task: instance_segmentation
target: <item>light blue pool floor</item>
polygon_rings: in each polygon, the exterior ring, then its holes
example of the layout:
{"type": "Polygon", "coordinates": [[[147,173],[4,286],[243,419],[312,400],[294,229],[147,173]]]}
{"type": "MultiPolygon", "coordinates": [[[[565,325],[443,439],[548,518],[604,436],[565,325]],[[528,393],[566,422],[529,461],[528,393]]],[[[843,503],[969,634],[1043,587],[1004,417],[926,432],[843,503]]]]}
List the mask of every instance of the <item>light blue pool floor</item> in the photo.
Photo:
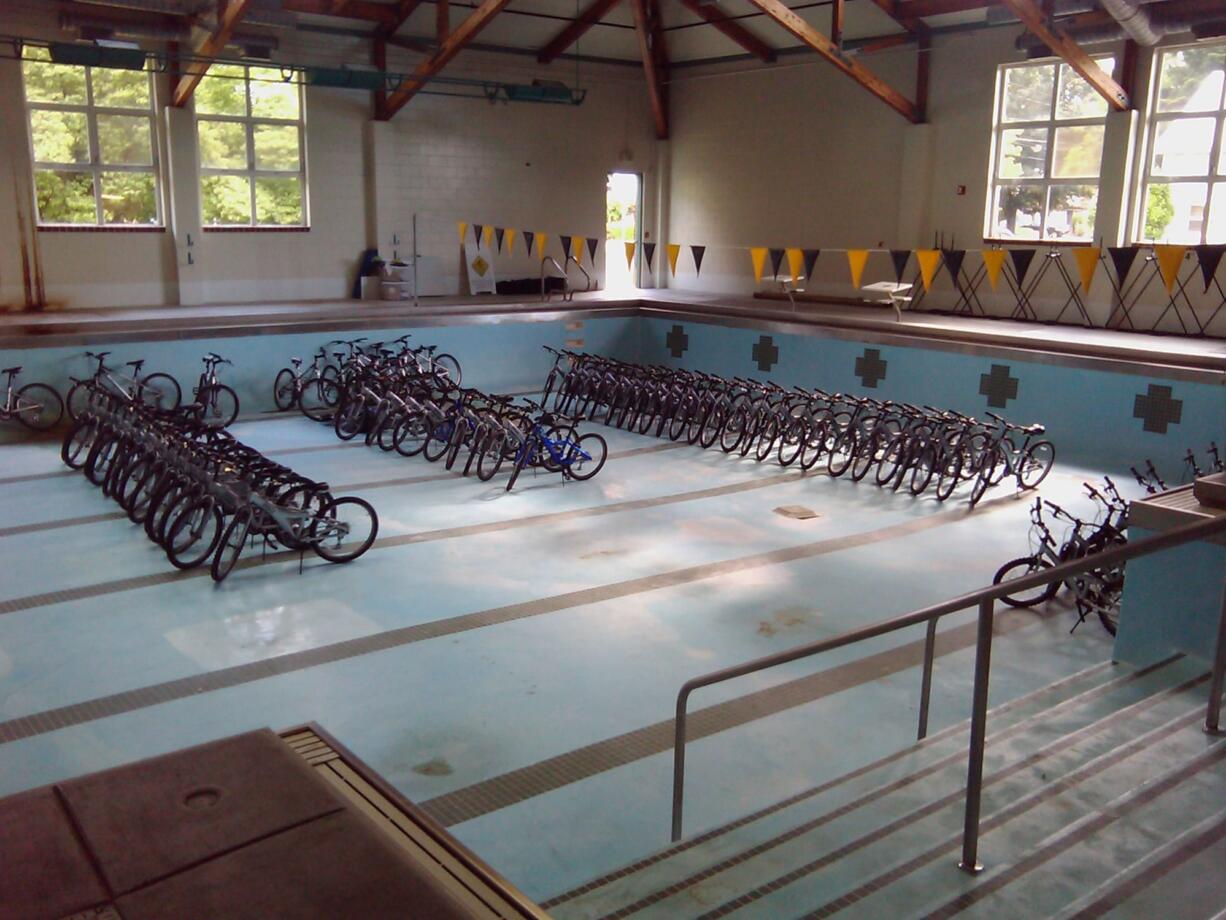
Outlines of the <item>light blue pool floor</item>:
{"type": "MultiPolygon", "coordinates": [[[[0,795],[256,727],[318,721],[529,894],[543,900],[667,843],[672,758],[667,750],[618,760],[616,737],[671,719],[677,689],[689,677],[904,612],[986,584],[1000,563],[1026,552],[1028,502],[999,489],[970,514],[962,501],[944,504],[607,429],[611,460],[595,481],[579,484],[528,474],[514,491],[447,474],[440,466],[343,443],[303,418],[239,423],[234,433],[301,471],[371,501],[380,512],[380,542],[353,566],[275,559],[237,571],[221,587],[199,574],[175,577],[163,554],[126,520],[105,518],[117,508],[78,475],[64,476],[54,442],[0,447],[0,795]],[[580,749],[592,751],[589,768],[552,780],[543,761],[580,749]],[[809,507],[819,516],[802,522],[774,512],[785,504],[809,507]]],[[[914,738],[919,678],[917,654],[878,677],[853,678],[844,689],[815,692],[759,720],[732,725],[690,745],[687,832],[726,821],[907,745],[914,738]]],[[[1068,634],[1076,615],[1059,607],[1045,616],[1023,611],[1003,614],[994,651],[993,703],[1001,702],[1110,657],[1110,642],[1097,622],[1068,634]]],[[[882,655],[923,639],[916,629],[698,692],[692,711],[882,655]]],[[[972,651],[965,612],[942,621],[954,648],[938,658],[931,722],[934,731],[968,715],[972,651]]],[[[1094,472],[1057,466],[1041,494],[1079,508],[1080,481],[1094,472]]]]}

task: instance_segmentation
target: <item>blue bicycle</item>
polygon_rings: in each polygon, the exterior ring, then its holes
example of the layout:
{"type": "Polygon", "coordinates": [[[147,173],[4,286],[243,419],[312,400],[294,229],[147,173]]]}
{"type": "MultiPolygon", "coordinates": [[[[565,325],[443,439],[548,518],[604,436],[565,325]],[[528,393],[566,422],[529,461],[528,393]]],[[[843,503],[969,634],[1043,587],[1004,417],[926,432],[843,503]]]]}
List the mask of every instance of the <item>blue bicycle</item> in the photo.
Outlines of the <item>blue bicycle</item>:
{"type": "Polygon", "coordinates": [[[589,480],[601,470],[607,458],[608,448],[603,437],[595,433],[579,435],[575,426],[582,418],[568,419],[547,413],[543,413],[532,421],[530,429],[514,448],[514,467],[506,487],[508,492],[512,489],[520,473],[527,467],[539,468],[551,472],[560,472],[564,479],[583,481],[589,480]]]}

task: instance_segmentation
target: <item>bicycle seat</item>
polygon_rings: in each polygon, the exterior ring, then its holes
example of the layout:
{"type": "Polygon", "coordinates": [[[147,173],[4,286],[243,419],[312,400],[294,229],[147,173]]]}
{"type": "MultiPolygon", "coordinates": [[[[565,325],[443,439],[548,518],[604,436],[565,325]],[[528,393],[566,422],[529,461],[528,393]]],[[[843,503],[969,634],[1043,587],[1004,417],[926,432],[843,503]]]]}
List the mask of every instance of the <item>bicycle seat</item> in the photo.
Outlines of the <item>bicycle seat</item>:
{"type": "Polygon", "coordinates": [[[134,370],[139,371],[145,362],[143,358],[138,360],[126,362],[126,366],[134,368],[134,370]]]}
{"type": "Polygon", "coordinates": [[[291,357],[290,360],[291,364],[297,367],[301,365],[302,359],[298,357],[291,357]]]}
{"type": "Polygon", "coordinates": [[[1040,435],[1045,433],[1045,426],[1038,423],[1037,423],[1020,428],[1026,435],[1040,435]]]}
{"type": "Polygon", "coordinates": [[[16,367],[7,368],[3,369],[0,373],[11,375],[15,375],[21,371],[22,366],[14,366],[16,367]]]}

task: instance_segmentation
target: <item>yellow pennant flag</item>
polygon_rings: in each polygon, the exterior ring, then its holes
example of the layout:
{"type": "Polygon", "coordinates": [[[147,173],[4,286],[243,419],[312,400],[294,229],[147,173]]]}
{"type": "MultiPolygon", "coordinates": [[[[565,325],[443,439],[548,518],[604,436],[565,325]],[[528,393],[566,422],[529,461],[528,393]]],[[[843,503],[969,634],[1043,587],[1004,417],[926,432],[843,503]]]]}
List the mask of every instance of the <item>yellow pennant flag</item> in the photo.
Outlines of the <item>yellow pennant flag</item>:
{"type": "Polygon", "coordinates": [[[862,277],[869,253],[869,251],[864,249],[847,250],[847,255],[853,286],[859,288],[861,284],[862,277]]]}
{"type": "Polygon", "coordinates": [[[1101,250],[1097,247],[1081,247],[1073,249],[1073,254],[1077,263],[1084,292],[1089,293],[1101,256],[1101,250]]]}
{"type": "Polygon", "coordinates": [[[626,242],[624,243],[627,266],[628,269],[631,269],[635,253],[636,245],[634,242],[626,242]]]}
{"type": "Polygon", "coordinates": [[[1006,251],[1002,249],[984,250],[982,255],[986,270],[988,280],[992,289],[996,290],[1006,255],[1006,251]]]}
{"type": "Polygon", "coordinates": [[[941,254],[940,250],[931,249],[915,250],[915,255],[920,267],[922,281],[926,292],[929,292],[941,259],[941,254]]]}
{"type": "Polygon", "coordinates": [[[790,275],[794,282],[800,279],[803,266],[803,253],[801,249],[795,248],[788,248],[786,251],[790,275]]]}
{"type": "Polygon", "coordinates": [[[768,251],[767,247],[751,247],[750,252],[756,281],[761,281],[768,251]]]}
{"type": "Polygon", "coordinates": [[[667,254],[671,272],[674,277],[676,273],[676,266],[681,246],[680,244],[667,244],[667,254]]]}
{"type": "Polygon", "coordinates": [[[517,231],[512,228],[506,228],[504,232],[504,243],[505,251],[509,254],[513,254],[513,244],[517,231]]]}
{"type": "Polygon", "coordinates": [[[1166,288],[1168,295],[1173,294],[1173,289],[1177,281],[1179,269],[1187,251],[1187,247],[1180,245],[1155,245],[1154,250],[1160,272],[1166,288]]]}
{"type": "Polygon", "coordinates": [[[582,264],[583,246],[583,237],[577,236],[570,236],[571,242],[571,253],[577,264],[582,264]]]}
{"type": "Polygon", "coordinates": [[[544,257],[548,234],[544,233],[537,233],[536,240],[538,251],[538,257],[542,258],[544,257]]]}
{"type": "Polygon", "coordinates": [[[459,243],[464,246],[466,233],[468,226],[467,222],[461,221],[457,223],[459,243]]]}
{"type": "Polygon", "coordinates": [[[494,228],[491,224],[484,227],[482,238],[483,245],[488,248],[490,246],[494,233],[494,228]]]}

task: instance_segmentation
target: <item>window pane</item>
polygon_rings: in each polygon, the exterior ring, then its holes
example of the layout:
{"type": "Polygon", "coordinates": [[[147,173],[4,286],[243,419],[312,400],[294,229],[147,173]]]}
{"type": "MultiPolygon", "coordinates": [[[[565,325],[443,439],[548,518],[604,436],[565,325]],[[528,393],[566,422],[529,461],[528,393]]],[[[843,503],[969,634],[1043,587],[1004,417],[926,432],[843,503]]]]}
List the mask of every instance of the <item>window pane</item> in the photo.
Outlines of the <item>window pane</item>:
{"type": "Polygon", "coordinates": [[[1045,191],[1042,186],[1003,186],[997,190],[992,237],[999,239],[1038,239],[1041,231],[1045,191]]]}
{"type": "Polygon", "coordinates": [[[66,111],[30,110],[31,135],[35,160],[40,162],[63,163],[90,163],[90,156],[86,114],[66,111]]]}
{"type": "Polygon", "coordinates": [[[214,65],[209,70],[207,75],[202,79],[193,96],[196,113],[246,116],[246,85],[244,79],[244,68],[236,65],[214,65]]]}
{"type": "Polygon", "coordinates": [[[1048,133],[1047,128],[1008,129],[1002,131],[999,164],[999,178],[1041,177],[1045,176],[1048,133]]]}
{"type": "Polygon", "coordinates": [[[1151,163],[1151,174],[1163,176],[1200,176],[1209,174],[1210,156],[1217,120],[1212,118],[1178,118],[1159,123],[1156,130],[1151,163]]]}
{"type": "Polygon", "coordinates": [[[27,58],[22,64],[27,102],[67,103],[83,105],[87,103],[85,67],[53,64],[48,61],[27,59],[35,50],[46,52],[42,49],[30,49],[26,51],[27,58]]]}
{"type": "Polygon", "coordinates": [[[225,175],[223,176],[203,176],[201,182],[203,223],[211,225],[251,224],[250,186],[246,177],[225,175]]]}
{"type": "Polygon", "coordinates": [[[1104,126],[1080,126],[1060,128],[1055,129],[1055,145],[1053,163],[1053,176],[1059,178],[1088,177],[1098,177],[1101,167],[1104,133],[1104,126]]]}
{"type": "Polygon", "coordinates": [[[1221,107],[1223,87],[1223,73],[1226,68],[1226,47],[1210,47],[1188,48],[1162,54],[1158,111],[1207,111],[1221,107]]]}
{"type": "Polygon", "coordinates": [[[107,107],[150,109],[150,78],[147,71],[135,71],[100,68],[94,68],[91,75],[95,105],[107,107]]]}
{"type": "Polygon", "coordinates": [[[1208,187],[1206,183],[1152,183],[1147,187],[1144,234],[1146,239],[1159,242],[1195,244],[1200,242],[1203,225],[1208,187]]]}
{"type": "Polygon", "coordinates": [[[104,222],[108,224],[157,224],[157,213],[155,179],[153,173],[135,172],[103,172],[101,176],[101,202],[104,222]]]}
{"type": "Polygon", "coordinates": [[[289,119],[297,120],[299,116],[299,90],[296,76],[290,83],[285,81],[281,71],[275,68],[261,68],[251,67],[250,72],[250,88],[252,113],[253,117],[289,119]]]}
{"type": "Polygon", "coordinates": [[[36,196],[40,222],[49,223],[96,224],[96,214],[92,174],[39,170],[35,174],[36,196]]]}
{"type": "Polygon", "coordinates": [[[284,170],[299,170],[299,127],[291,125],[279,126],[258,125],[254,126],[255,163],[257,169],[284,170]]]}
{"type": "MultiPolygon", "coordinates": [[[[1108,113],[1107,101],[1079,74],[1065,63],[1060,68],[1056,118],[1079,118],[1102,117],[1108,113]]],[[[1111,74],[1114,69],[1114,58],[1096,59],[1098,64],[1106,73],[1111,74]]]]}
{"type": "Polygon", "coordinates": [[[301,192],[299,179],[295,177],[285,178],[256,178],[256,199],[257,223],[267,225],[303,225],[303,220],[301,192]]]}
{"type": "Polygon", "coordinates": [[[1010,67],[1006,71],[1003,121],[1043,120],[1051,116],[1051,99],[1055,70],[1053,65],[1010,67]]]}
{"type": "Polygon", "coordinates": [[[1045,237],[1049,239],[1058,239],[1074,241],[1093,239],[1098,189],[1093,185],[1064,185],[1051,187],[1046,224],[1045,237]]]}
{"type": "Polygon", "coordinates": [[[152,156],[150,119],[145,116],[100,115],[96,116],[101,164],[152,165],[152,156]]]}
{"type": "Polygon", "coordinates": [[[201,165],[208,168],[247,168],[246,129],[243,123],[231,122],[199,121],[197,124],[201,165]]]}
{"type": "Polygon", "coordinates": [[[1210,215],[1205,243],[1218,244],[1226,243],[1226,183],[1219,183],[1214,186],[1210,215]]]}

